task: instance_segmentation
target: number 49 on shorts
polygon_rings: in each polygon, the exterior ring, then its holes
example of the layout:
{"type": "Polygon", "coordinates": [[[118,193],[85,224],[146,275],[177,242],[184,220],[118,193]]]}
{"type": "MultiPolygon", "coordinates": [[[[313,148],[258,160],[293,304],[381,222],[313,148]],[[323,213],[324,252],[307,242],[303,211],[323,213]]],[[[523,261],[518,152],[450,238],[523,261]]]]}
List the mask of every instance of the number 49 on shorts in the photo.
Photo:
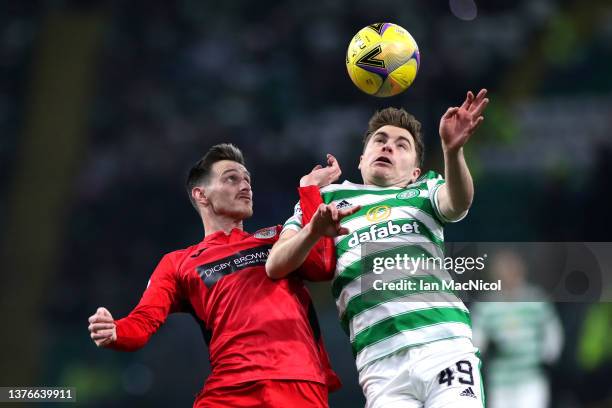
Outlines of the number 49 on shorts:
{"type": "MultiPolygon", "coordinates": [[[[456,369],[458,373],[457,378],[459,384],[474,385],[474,381],[472,365],[470,361],[465,360],[461,360],[456,362],[456,369]]],[[[447,386],[451,386],[454,379],[456,378],[452,369],[449,367],[441,371],[438,377],[439,380],[439,384],[446,384],[447,386]]]]}

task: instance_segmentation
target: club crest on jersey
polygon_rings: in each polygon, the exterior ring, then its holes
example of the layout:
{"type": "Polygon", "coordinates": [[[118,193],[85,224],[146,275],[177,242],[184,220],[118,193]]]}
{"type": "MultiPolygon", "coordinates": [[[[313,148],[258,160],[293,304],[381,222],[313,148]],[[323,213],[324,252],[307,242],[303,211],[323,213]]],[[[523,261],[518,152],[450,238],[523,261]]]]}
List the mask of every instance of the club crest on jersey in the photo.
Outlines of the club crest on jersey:
{"type": "Polygon", "coordinates": [[[387,219],[391,214],[391,207],[384,205],[379,205],[381,206],[376,206],[368,210],[366,214],[366,219],[371,222],[378,222],[387,219]]]}
{"type": "Polygon", "coordinates": [[[411,188],[411,189],[406,190],[397,194],[396,199],[407,200],[417,196],[420,194],[420,190],[415,188],[411,188]]]}
{"type": "Polygon", "coordinates": [[[265,228],[261,229],[254,233],[253,237],[260,239],[267,239],[271,238],[275,236],[277,232],[275,227],[267,227],[269,228],[265,228]]]}

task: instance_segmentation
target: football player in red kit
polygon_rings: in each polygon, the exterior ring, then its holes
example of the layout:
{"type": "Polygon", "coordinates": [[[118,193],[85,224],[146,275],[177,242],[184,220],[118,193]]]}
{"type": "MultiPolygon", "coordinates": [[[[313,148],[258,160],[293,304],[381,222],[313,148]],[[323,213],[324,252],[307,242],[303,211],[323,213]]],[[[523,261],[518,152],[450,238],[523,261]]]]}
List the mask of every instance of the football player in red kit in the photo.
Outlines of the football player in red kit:
{"type": "MultiPolygon", "coordinates": [[[[234,145],[222,144],[213,147],[190,171],[187,183],[190,200],[202,218],[205,233],[203,241],[187,248],[166,254],[156,268],[138,305],[127,317],[115,321],[107,309],[101,307],[88,319],[91,337],[97,346],[118,350],[132,351],[144,346],[150,337],[165,321],[170,312],[189,312],[202,327],[209,350],[212,371],[193,407],[328,407],[328,392],[340,387],[339,381],[329,364],[310,297],[302,281],[303,276],[316,276],[318,270],[329,269],[315,249],[299,272],[286,279],[276,281],[268,279],[265,270],[266,259],[281,230],[280,226],[265,228],[251,234],[243,230],[243,220],[252,215],[252,196],[250,175],[245,166],[242,154],[234,145]]],[[[315,184],[326,185],[339,177],[340,171],[334,158],[329,158],[327,168],[318,167],[302,179],[302,185],[315,184]]],[[[312,199],[320,201],[319,189],[315,189],[312,199]]]]}

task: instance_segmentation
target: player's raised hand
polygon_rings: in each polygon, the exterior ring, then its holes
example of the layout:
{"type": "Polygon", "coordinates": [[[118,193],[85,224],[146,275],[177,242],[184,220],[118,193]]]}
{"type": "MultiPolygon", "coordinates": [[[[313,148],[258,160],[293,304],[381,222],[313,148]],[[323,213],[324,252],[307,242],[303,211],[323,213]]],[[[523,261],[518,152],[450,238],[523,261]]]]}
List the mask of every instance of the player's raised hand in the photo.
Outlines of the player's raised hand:
{"type": "Polygon", "coordinates": [[[88,329],[90,333],[90,336],[94,342],[98,347],[104,347],[117,340],[116,330],[116,326],[113,318],[110,312],[105,307],[99,307],[94,315],[90,316],[88,320],[89,324],[88,329]]]}
{"type": "Polygon", "coordinates": [[[349,233],[348,229],[340,225],[341,220],[346,217],[355,213],[361,209],[361,206],[356,206],[345,209],[338,209],[332,204],[320,204],[317,210],[310,221],[312,232],[318,236],[337,237],[335,236],[345,235],[349,233]]]}
{"type": "Polygon", "coordinates": [[[460,107],[450,107],[441,118],[439,130],[443,147],[445,151],[456,151],[466,144],[469,139],[484,119],[482,115],[489,101],[486,97],[487,93],[487,89],[482,89],[476,96],[470,91],[467,92],[466,99],[460,107]]]}
{"type": "Polygon", "coordinates": [[[310,173],[302,177],[300,181],[300,186],[303,187],[311,185],[315,185],[319,187],[324,187],[338,180],[341,174],[341,170],[337,160],[332,154],[327,154],[327,166],[325,167],[318,165],[314,167],[310,173]]]}

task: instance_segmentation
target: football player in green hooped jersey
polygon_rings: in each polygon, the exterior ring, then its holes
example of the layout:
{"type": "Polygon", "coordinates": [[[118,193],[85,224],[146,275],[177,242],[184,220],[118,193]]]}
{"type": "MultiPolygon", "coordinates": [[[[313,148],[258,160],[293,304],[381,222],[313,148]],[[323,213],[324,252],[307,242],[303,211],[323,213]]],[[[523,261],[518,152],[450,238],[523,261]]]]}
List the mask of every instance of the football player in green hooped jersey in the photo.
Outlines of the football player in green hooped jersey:
{"type": "MultiPolygon", "coordinates": [[[[462,106],[449,108],[441,118],[439,129],[444,156],[444,178],[432,171],[421,171],[424,150],[420,123],[403,109],[387,108],[375,113],[369,121],[359,165],[364,184],[349,183],[333,184],[320,190],[324,203],[314,213],[309,223],[303,226],[301,209],[297,205],[294,216],[287,221],[280,239],[272,250],[266,265],[268,275],[274,279],[282,278],[301,265],[309,251],[319,239],[330,236],[334,240],[336,261],[332,287],[342,325],[350,339],[367,408],[383,407],[434,408],[451,407],[464,408],[485,406],[477,352],[471,341],[471,324],[468,309],[453,292],[441,290],[434,295],[417,290],[389,290],[379,296],[373,296],[372,276],[385,280],[384,275],[377,275],[366,258],[371,258],[370,244],[380,245],[375,251],[391,260],[399,245],[404,253],[416,248],[414,254],[426,252],[440,257],[444,237],[442,228],[446,223],[459,221],[466,216],[474,195],[473,182],[463,154],[463,147],[484,119],[482,115],[489,101],[483,88],[476,96],[469,91],[462,106]]],[[[446,271],[415,271],[411,279],[432,283],[445,279],[446,271]]]]}

